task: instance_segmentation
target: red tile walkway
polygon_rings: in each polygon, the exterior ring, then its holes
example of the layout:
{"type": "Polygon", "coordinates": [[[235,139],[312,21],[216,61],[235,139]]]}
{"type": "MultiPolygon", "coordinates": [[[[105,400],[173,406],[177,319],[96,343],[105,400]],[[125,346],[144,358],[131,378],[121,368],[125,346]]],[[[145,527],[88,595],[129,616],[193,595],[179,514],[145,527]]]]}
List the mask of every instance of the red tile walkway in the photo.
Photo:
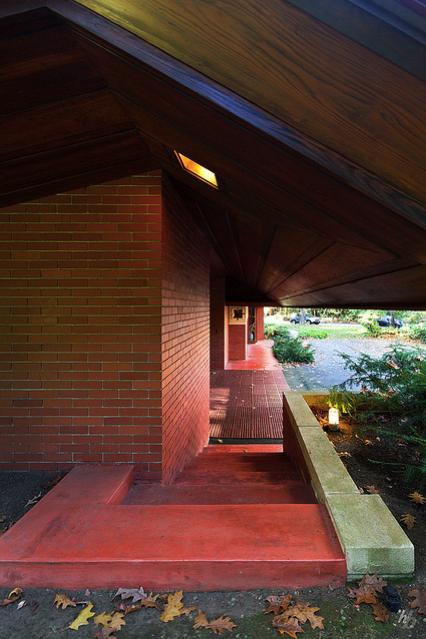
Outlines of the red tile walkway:
{"type": "Polygon", "coordinates": [[[282,392],[289,387],[285,379],[281,366],[273,356],[271,340],[264,340],[248,347],[248,360],[230,362],[226,370],[213,371],[211,375],[210,419],[210,437],[224,439],[282,439],[282,392]]]}

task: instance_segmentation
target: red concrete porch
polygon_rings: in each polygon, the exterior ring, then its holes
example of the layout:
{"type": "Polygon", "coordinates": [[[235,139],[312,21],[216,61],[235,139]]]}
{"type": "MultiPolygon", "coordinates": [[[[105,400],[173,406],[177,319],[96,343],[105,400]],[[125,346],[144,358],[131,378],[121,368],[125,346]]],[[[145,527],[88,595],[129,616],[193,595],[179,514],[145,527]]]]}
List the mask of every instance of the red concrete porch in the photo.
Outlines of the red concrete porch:
{"type": "Polygon", "coordinates": [[[282,439],[282,391],[289,388],[280,365],[272,354],[272,340],[262,340],[256,343],[248,345],[248,356],[246,360],[228,362],[226,369],[213,371],[211,375],[210,406],[210,437],[222,439],[282,439]]]}
{"type": "Polygon", "coordinates": [[[81,466],[72,470],[49,494],[0,539],[0,585],[42,586],[67,588],[132,586],[142,583],[148,589],[228,590],[258,588],[312,586],[344,581],[346,573],[345,560],[324,506],[316,503],[312,492],[279,446],[209,446],[171,486],[142,483],[132,484],[133,466],[81,466]]]}

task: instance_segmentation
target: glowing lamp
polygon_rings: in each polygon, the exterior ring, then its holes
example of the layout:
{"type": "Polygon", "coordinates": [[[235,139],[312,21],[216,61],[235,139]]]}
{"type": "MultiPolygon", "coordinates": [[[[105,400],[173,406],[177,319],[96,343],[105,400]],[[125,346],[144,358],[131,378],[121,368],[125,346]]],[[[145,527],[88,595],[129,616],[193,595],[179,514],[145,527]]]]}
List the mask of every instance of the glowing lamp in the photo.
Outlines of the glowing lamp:
{"type": "Polygon", "coordinates": [[[178,159],[181,167],[185,170],[192,175],[204,182],[217,189],[218,185],[217,179],[215,173],[198,163],[192,160],[186,156],[179,152],[175,150],[175,154],[178,159]]]}
{"type": "Polygon", "coordinates": [[[328,424],[331,430],[335,431],[339,430],[339,410],[334,407],[330,407],[328,413],[328,424]]]}

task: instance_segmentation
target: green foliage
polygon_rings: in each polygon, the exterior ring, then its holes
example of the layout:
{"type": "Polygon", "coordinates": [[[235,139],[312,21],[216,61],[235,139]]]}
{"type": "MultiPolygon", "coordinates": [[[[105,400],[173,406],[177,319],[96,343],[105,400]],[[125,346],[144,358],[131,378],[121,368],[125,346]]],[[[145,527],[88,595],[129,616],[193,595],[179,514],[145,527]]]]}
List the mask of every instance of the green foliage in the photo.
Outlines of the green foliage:
{"type": "Polygon", "coordinates": [[[422,324],[424,325],[417,325],[411,326],[408,333],[410,338],[421,342],[426,343],[426,325],[422,324]]]}
{"type": "Polygon", "coordinates": [[[273,338],[277,331],[279,332],[281,330],[285,328],[282,325],[274,323],[265,323],[264,334],[266,339],[269,339],[273,338]]]}
{"type": "Polygon", "coordinates": [[[365,328],[368,334],[368,336],[373,337],[377,337],[381,335],[382,331],[380,327],[375,320],[368,320],[362,324],[365,328]]]}
{"type": "Polygon", "coordinates": [[[325,339],[330,336],[330,332],[325,329],[314,326],[304,325],[298,327],[298,333],[300,337],[309,337],[317,339],[325,339]]]}
{"type": "Polygon", "coordinates": [[[299,336],[294,337],[290,335],[289,330],[285,327],[280,327],[275,330],[273,337],[274,343],[273,348],[273,352],[277,360],[281,363],[312,363],[314,360],[314,352],[310,344],[305,345],[299,336]]]}
{"type": "Polygon", "coordinates": [[[409,461],[404,464],[406,479],[417,480],[421,486],[426,485],[426,353],[423,349],[398,346],[394,346],[381,357],[377,359],[363,353],[356,358],[346,354],[341,354],[346,368],[351,374],[347,381],[333,389],[330,398],[330,403],[353,416],[360,425],[376,431],[391,442],[401,440],[417,451],[417,461],[413,463],[409,461]],[[361,387],[361,393],[355,393],[351,390],[356,387],[361,387]]]}

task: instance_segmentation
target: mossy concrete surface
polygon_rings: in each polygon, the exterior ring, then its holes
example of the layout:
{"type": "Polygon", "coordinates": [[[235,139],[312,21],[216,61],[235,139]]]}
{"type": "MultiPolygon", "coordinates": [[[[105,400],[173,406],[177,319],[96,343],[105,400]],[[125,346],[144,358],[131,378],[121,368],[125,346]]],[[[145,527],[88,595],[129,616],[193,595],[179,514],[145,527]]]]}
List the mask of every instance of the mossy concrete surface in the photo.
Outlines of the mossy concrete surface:
{"type": "Polygon", "coordinates": [[[366,572],[400,576],[411,575],[414,570],[414,547],[379,495],[361,495],[358,489],[322,428],[309,407],[307,400],[313,407],[315,395],[322,408],[326,403],[326,395],[322,393],[309,394],[306,401],[304,394],[286,391],[284,395],[284,425],[289,426],[294,438],[292,445],[296,445],[309,473],[312,486],[319,502],[325,503],[346,557],[347,565],[348,579],[366,572]]]}
{"type": "Polygon", "coordinates": [[[406,575],[414,572],[414,547],[379,495],[359,495],[329,495],[325,503],[344,551],[347,563],[348,578],[367,573],[376,573],[384,575],[406,575]]]}

